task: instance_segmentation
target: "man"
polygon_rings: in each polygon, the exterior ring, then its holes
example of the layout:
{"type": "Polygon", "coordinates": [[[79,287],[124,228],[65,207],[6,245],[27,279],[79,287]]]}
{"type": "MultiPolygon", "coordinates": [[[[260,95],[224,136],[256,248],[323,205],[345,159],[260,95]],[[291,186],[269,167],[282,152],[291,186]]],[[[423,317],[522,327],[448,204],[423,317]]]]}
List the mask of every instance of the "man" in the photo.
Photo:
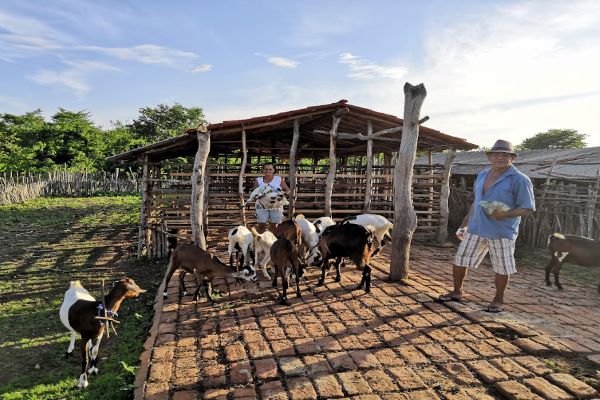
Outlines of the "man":
{"type": "MultiPolygon", "coordinates": [[[[265,209],[257,200],[256,205],[256,209],[258,228],[258,233],[263,233],[266,227],[267,223],[269,223],[269,229],[273,231],[277,224],[281,223],[283,219],[283,208],[271,209],[265,209]]],[[[285,194],[289,194],[290,190],[282,177],[275,174],[275,165],[272,163],[267,163],[263,165],[263,177],[257,178],[252,189],[253,190],[260,186],[267,185],[275,189],[281,188],[285,194]]]]}
{"type": "Polygon", "coordinates": [[[535,210],[533,186],[529,178],[512,165],[517,156],[510,141],[498,140],[486,154],[492,167],[479,173],[474,185],[475,199],[456,234],[462,241],[456,253],[453,269],[454,291],[439,297],[438,301],[460,301],[463,296],[463,284],[469,268],[476,269],[489,250],[495,278],[496,295],[485,311],[496,313],[503,311],[504,295],[510,276],[516,272],[514,255],[515,243],[521,218],[528,215],[535,210]],[[484,209],[492,201],[504,203],[507,207],[484,209]]]}

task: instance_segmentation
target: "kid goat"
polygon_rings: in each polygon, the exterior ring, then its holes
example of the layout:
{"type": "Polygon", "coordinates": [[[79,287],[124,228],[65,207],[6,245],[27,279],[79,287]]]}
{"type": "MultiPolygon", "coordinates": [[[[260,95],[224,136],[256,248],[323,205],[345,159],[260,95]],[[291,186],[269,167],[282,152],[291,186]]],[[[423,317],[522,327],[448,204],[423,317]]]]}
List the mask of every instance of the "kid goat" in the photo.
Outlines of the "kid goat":
{"type": "Polygon", "coordinates": [[[375,256],[385,245],[387,240],[391,240],[389,233],[390,229],[393,229],[393,224],[383,216],[375,214],[362,214],[344,219],[344,222],[360,225],[366,228],[371,225],[374,229],[374,233],[379,243],[379,247],[373,252],[372,256],[375,256]]]}
{"type": "Polygon", "coordinates": [[[71,333],[70,342],[67,352],[67,356],[71,354],[74,348],[76,333],[81,335],[82,370],[79,381],[78,388],[84,388],[88,386],[87,374],[98,373],[97,358],[100,342],[106,326],[99,317],[104,317],[104,307],[106,307],[106,314],[109,318],[116,317],[122,302],[127,298],[134,298],[147,291],[142,289],[131,278],[125,278],[115,282],[113,288],[104,298],[104,302],[95,300],[79,281],[71,281],[70,287],[65,293],[63,302],[60,309],[60,318],[62,323],[71,333]]]}
{"type": "Polygon", "coordinates": [[[194,300],[198,300],[200,290],[204,288],[209,302],[214,303],[211,295],[212,287],[211,289],[212,281],[216,278],[229,276],[247,281],[256,281],[256,273],[254,269],[248,265],[244,266],[240,272],[234,267],[224,263],[211,253],[191,244],[180,244],[175,247],[171,254],[169,266],[169,271],[166,279],[164,297],[167,296],[166,288],[174,272],[178,269],[182,269],[180,276],[180,290],[183,295],[187,295],[187,291],[184,283],[184,277],[186,273],[194,273],[196,278],[197,288],[193,296],[194,300]]]}
{"type": "MultiPolygon", "coordinates": [[[[545,270],[546,276],[546,286],[552,286],[550,279],[550,273],[552,272],[554,276],[556,285],[559,290],[564,290],[559,281],[559,274],[562,267],[563,263],[567,262],[583,266],[600,267],[600,240],[596,240],[572,235],[565,235],[558,233],[554,233],[548,237],[548,245],[551,255],[551,259],[545,270]]],[[[600,284],[597,289],[600,293],[600,284]]]]}
{"type": "Polygon", "coordinates": [[[229,265],[233,267],[233,257],[234,249],[236,252],[236,257],[237,259],[240,251],[241,253],[241,258],[238,266],[242,266],[250,264],[250,261],[255,262],[254,257],[254,238],[252,233],[249,229],[242,225],[241,225],[231,229],[228,233],[228,237],[229,245],[228,249],[229,259],[229,265]]]}

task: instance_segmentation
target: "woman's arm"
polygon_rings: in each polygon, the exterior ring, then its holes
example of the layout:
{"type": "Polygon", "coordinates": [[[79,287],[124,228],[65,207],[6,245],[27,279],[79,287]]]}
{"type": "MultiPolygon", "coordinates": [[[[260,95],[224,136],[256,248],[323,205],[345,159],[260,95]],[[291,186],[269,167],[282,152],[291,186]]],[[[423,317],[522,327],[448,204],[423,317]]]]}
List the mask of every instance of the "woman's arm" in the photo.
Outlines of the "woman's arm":
{"type": "Polygon", "coordinates": [[[289,195],[290,191],[290,189],[287,185],[284,179],[282,177],[281,183],[281,187],[284,192],[285,193],[289,195]]]}

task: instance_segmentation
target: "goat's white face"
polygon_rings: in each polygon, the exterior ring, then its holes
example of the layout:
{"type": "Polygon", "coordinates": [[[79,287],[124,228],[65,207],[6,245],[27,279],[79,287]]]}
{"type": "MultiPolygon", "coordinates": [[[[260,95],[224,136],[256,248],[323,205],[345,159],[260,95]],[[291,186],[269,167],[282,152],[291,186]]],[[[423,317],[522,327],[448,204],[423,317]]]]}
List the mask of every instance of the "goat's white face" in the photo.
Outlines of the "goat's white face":
{"type": "Polygon", "coordinates": [[[316,266],[320,264],[322,260],[322,256],[320,252],[317,247],[315,247],[310,250],[309,256],[306,261],[307,264],[312,266],[316,266]]]}
{"type": "Polygon", "coordinates": [[[242,267],[240,271],[232,274],[234,278],[243,280],[248,282],[256,282],[257,278],[255,267],[249,264],[247,264],[242,267]]]}

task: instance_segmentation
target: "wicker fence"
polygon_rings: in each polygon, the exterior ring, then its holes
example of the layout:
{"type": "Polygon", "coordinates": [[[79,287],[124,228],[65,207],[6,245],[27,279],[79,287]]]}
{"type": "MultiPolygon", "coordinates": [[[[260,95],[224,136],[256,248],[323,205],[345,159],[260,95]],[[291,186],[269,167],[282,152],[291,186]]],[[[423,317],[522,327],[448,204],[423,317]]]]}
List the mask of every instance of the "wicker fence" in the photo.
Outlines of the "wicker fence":
{"type": "Polygon", "coordinates": [[[139,177],[131,171],[122,172],[118,170],[111,174],[104,172],[91,174],[84,172],[70,172],[63,170],[42,174],[33,174],[5,173],[0,176],[0,205],[18,203],[39,197],[82,197],[100,195],[138,194],[140,190],[139,177]]]}

